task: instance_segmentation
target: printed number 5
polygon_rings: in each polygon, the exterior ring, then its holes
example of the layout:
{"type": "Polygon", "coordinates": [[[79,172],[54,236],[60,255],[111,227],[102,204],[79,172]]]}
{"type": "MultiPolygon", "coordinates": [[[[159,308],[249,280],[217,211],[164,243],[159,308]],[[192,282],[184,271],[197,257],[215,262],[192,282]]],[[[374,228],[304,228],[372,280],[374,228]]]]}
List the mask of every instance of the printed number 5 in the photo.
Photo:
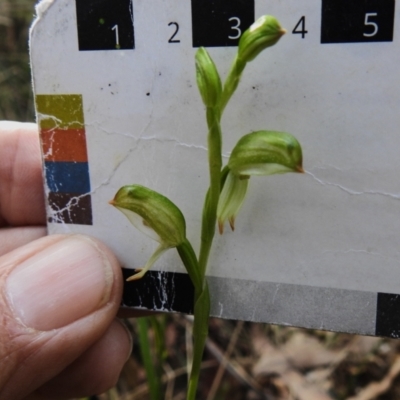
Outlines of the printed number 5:
{"type": "Polygon", "coordinates": [[[370,20],[370,17],[377,17],[378,14],[376,13],[366,13],[365,16],[364,25],[373,27],[373,31],[369,33],[363,33],[363,36],[366,37],[370,37],[375,36],[378,32],[378,27],[377,23],[370,20]]]}
{"type": "Polygon", "coordinates": [[[241,23],[240,19],[237,17],[232,17],[228,19],[230,20],[228,21],[236,21],[237,24],[231,27],[232,30],[236,30],[237,32],[238,33],[234,36],[228,36],[228,38],[234,40],[234,39],[238,39],[241,35],[240,23],[241,23]]]}

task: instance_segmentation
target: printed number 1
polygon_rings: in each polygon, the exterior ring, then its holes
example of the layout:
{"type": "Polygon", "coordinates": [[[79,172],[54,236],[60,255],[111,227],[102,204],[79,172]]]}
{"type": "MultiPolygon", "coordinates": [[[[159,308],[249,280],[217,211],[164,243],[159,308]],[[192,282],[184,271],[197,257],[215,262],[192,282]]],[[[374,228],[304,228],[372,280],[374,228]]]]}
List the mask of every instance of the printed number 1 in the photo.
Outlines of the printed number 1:
{"type": "Polygon", "coordinates": [[[378,32],[378,27],[377,23],[370,20],[370,17],[377,17],[378,14],[376,13],[366,13],[365,16],[364,25],[367,26],[373,27],[373,31],[369,33],[363,33],[363,36],[366,37],[371,37],[375,36],[378,32]]]}
{"type": "Polygon", "coordinates": [[[116,48],[120,48],[119,40],[119,36],[118,25],[114,25],[112,28],[113,32],[115,30],[116,47],[116,48]]]}

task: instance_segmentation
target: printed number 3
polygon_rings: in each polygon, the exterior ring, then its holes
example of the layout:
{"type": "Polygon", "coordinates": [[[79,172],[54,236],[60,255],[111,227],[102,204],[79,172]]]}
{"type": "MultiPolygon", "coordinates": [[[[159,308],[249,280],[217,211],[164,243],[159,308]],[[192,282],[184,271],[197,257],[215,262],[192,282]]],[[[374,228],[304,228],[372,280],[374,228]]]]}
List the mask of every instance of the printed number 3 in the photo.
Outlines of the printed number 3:
{"type": "Polygon", "coordinates": [[[240,23],[241,23],[240,19],[237,17],[233,17],[229,18],[229,21],[235,21],[237,24],[233,26],[231,26],[231,29],[236,31],[237,33],[236,35],[232,36],[232,35],[227,38],[234,40],[234,39],[238,39],[241,35],[240,23]]]}
{"type": "Polygon", "coordinates": [[[373,27],[373,31],[369,33],[363,33],[363,36],[366,37],[370,37],[375,36],[378,32],[378,27],[377,23],[370,20],[370,17],[377,17],[378,14],[376,13],[366,13],[365,16],[364,25],[373,27]]]}

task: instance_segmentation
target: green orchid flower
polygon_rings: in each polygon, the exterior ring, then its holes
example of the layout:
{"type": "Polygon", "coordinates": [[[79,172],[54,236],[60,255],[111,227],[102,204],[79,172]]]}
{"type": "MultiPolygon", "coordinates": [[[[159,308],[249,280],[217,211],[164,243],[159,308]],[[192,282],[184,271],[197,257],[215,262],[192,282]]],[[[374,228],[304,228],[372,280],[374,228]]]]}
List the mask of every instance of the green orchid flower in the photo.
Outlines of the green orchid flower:
{"type": "Polygon", "coordinates": [[[165,251],[171,248],[177,247],[186,241],[186,223],[183,215],[177,206],[164,196],[152,190],[140,185],[129,185],[121,188],[110,203],[123,213],[138,230],[160,243],[159,245],[147,262],[144,267],[136,270],[138,272],[127,279],[129,281],[136,280],[142,278],[145,274],[165,251]]]}
{"type": "Polygon", "coordinates": [[[225,167],[223,179],[223,186],[218,205],[217,216],[219,231],[222,235],[225,221],[229,221],[232,230],[234,230],[235,219],[239,212],[246,196],[249,178],[254,175],[268,175],[285,173],[290,172],[304,172],[302,166],[302,150],[300,145],[295,137],[287,133],[272,131],[256,131],[243,136],[238,142],[232,152],[227,167],[225,167]]]}
{"type": "Polygon", "coordinates": [[[121,211],[138,230],[159,243],[159,245],[146,263],[143,268],[136,269],[136,273],[127,279],[127,281],[134,281],[142,278],[164,252],[172,248],[176,248],[183,263],[195,287],[196,293],[200,293],[203,287],[203,279],[201,278],[197,260],[195,253],[190,243],[186,237],[186,223],[183,215],[179,208],[170,200],[161,194],[141,185],[134,184],[125,186],[119,189],[114,198],[109,203],[121,211]]]}

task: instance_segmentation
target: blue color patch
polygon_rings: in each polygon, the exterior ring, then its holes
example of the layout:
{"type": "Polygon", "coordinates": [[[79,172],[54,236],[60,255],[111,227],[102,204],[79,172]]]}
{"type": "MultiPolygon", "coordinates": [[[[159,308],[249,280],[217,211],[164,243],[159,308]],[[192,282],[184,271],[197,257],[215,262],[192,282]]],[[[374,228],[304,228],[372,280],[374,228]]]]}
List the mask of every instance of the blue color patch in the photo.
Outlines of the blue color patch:
{"type": "Polygon", "coordinates": [[[90,192],[90,187],[89,168],[88,163],[84,162],[45,162],[45,173],[47,185],[50,192],[59,193],[71,193],[84,194],[90,192]]]}

